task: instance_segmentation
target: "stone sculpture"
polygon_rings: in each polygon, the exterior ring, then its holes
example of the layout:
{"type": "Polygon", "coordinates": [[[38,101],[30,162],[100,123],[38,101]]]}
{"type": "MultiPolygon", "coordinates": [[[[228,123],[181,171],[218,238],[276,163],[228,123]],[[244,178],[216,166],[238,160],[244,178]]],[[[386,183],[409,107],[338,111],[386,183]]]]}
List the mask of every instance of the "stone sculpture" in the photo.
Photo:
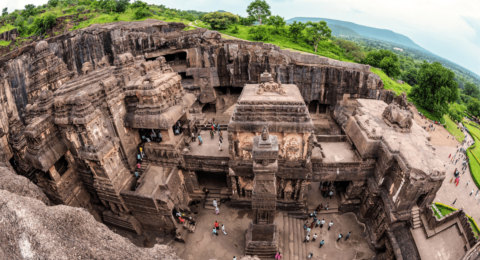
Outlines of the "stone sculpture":
{"type": "Polygon", "coordinates": [[[409,132],[410,132],[410,128],[412,127],[413,121],[411,112],[408,110],[403,110],[394,102],[393,102],[387,107],[386,107],[382,115],[386,123],[390,125],[397,125],[400,127],[400,131],[409,132]]]}

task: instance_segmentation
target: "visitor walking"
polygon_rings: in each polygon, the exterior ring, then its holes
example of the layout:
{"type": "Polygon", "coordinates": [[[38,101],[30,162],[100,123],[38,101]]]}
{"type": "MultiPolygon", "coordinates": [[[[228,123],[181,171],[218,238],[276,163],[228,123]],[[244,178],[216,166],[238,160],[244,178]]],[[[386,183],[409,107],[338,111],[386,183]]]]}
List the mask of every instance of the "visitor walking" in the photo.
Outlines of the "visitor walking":
{"type": "Polygon", "coordinates": [[[214,227],[217,231],[219,228],[219,223],[216,221],[215,220],[214,227]]]}
{"type": "Polygon", "coordinates": [[[346,242],[347,240],[350,236],[351,235],[351,231],[349,231],[346,236],[345,239],[346,242]]]}
{"type": "Polygon", "coordinates": [[[308,256],[308,260],[309,259],[313,257],[313,253],[311,251],[308,256]]]}
{"type": "Polygon", "coordinates": [[[324,239],[323,241],[322,239],[320,242],[319,248],[321,248],[325,243],[324,239]]]}
{"type": "Polygon", "coordinates": [[[222,142],[221,138],[220,140],[219,138],[219,151],[223,151],[222,142]]]}
{"type": "Polygon", "coordinates": [[[218,235],[217,232],[216,228],[214,227],[212,232],[214,236],[217,236],[218,235]]]}
{"type": "Polygon", "coordinates": [[[275,259],[281,259],[282,257],[281,252],[279,252],[275,255],[275,259]]]}
{"type": "Polygon", "coordinates": [[[332,220],[329,224],[328,230],[330,230],[331,226],[333,225],[333,221],[332,220]]]}
{"type": "Polygon", "coordinates": [[[214,139],[214,134],[213,130],[210,130],[210,133],[211,139],[214,139]]]}
{"type": "Polygon", "coordinates": [[[220,126],[218,122],[217,124],[217,130],[220,136],[220,126]]]}
{"type": "Polygon", "coordinates": [[[213,205],[216,209],[217,205],[217,202],[215,198],[213,201],[213,205]]]}
{"type": "Polygon", "coordinates": [[[318,219],[316,222],[316,224],[315,228],[316,228],[320,225],[321,221],[321,220],[318,219]]]}
{"type": "Polygon", "coordinates": [[[311,228],[309,226],[307,229],[307,234],[308,236],[311,230],[311,228]]]}
{"type": "Polygon", "coordinates": [[[195,142],[196,140],[195,139],[195,135],[192,131],[191,136],[191,142],[195,142]]]}
{"type": "Polygon", "coordinates": [[[233,260],[237,260],[236,255],[235,257],[234,255],[233,260]]]}
{"type": "Polygon", "coordinates": [[[203,141],[201,136],[199,133],[198,137],[199,145],[202,145],[203,143],[203,141]]]}
{"type": "Polygon", "coordinates": [[[473,194],[474,190],[473,188],[469,196],[471,196],[473,194]]]}
{"type": "Polygon", "coordinates": [[[316,238],[317,240],[317,235],[316,232],[313,236],[312,242],[315,242],[316,238]]]}
{"type": "Polygon", "coordinates": [[[226,234],[227,236],[226,230],[225,232],[225,227],[222,223],[222,230],[225,236],[226,234]]]}
{"type": "Polygon", "coordinates": [[[323,227],[325,223],[325,221],[323,218],[322,221],[320,223],[320,228],[324,228],[323,227]]]}
{"type": "Polygon", "coordinates": [[[315,224],[315,222],[312,222],[309,227],[311,228],[309,229],[313,229],[313,228],[315,224]]]}
{"type": "Polygon", "coordinates": [[[143,160],[144,153],[143,152],[143,148],[141,147],[139,147],[139,150],[142,158],[143,160]]]}
{"type": "Polygon", "coordinates": [[[456,203],[457,199],[457,197],[452,204],[453,205],[456,203]]]}
{"type": "Polygon", "coordinates": [[[306,230],[308,226],[308,220],[304,225],[304,230],[306,230]]]}
{"type": "Polygon", "coordinates": [[[337,241],[337,242],[344,236],[342,234],[339,234],[337,241]]]}
{"type": "Polygon", "coordinates": [[[469,185],[470,181],[468,181],[466,185],[466,187],[469,185]]]}
{"type": "Polygon", "coordinates": [[[220,214],[219,213],[219,208],[217,206],[215,209],[216,215],[220,214]]]}
{"type": "Polygon", "coordinates": [[[308,242],[309,242],[310,237],[309,236],[308,234],[305,238],[305,241],[304,239],[303,243],[308,242]]]}
{"type": "Polygon", "coordinates": [[[329,196],[331,200],[334,193],[333,190],[330,190],[329,195],[329,196]]]}

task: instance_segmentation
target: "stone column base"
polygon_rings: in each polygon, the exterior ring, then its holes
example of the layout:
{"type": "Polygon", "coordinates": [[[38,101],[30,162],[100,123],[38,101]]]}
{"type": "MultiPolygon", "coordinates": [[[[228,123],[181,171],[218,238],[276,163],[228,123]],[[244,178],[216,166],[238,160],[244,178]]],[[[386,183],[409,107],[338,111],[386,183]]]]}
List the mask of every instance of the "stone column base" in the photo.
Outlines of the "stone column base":
{"type": "Polygon", "coordinates": [[[246,236],[245,255],[255,255],[261,258],[274,258],[276,253],[278,252],[278,239],[279,239],[277,226],[276,223],[264,225],[258,225],[251,222],[246,232],[246,236]]]}

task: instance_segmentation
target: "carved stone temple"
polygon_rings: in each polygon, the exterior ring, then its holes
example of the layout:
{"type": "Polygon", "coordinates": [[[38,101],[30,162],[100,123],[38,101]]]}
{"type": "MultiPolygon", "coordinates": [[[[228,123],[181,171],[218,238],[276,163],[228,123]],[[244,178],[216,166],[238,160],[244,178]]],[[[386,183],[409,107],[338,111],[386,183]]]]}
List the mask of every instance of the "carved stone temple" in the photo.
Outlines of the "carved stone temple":
{"type": "Polygon", "coordinates": [[[16,50],[0,58],[0,146],[0,165],[26,177],[40,187],[54,205],[65,205],[84,208],[99,221],[111,227],[133,233],[156,232],[176,236],[179,241],[186,241],[195,228],[193,222],[176,223],[176,211],[191,213],[191,204],[205,200],[205,208],[216,198],[225,207],[252,210],[255,215],[246,233],[245,253],[271,257],[279,250],[283,252],[279,232],[284,228],[275,223],[275,212],[283,212],[286,218],[305,219],[318,205],[312,194],[322,186],[334,190],[338,214],[353,212],[365,228],[365,238],[378,259],[420,259],[416,244],[408,230],[413,224],[412,209],[428,210],[445,177],[443,163],[437,158],[428,133],[412,120],[413,114],[408,108],[405,96],[395,97],[390,91],[384,90],[382,81],[365,65],[336,61],[316,56],[291,52],[270,44],[222,39],[219,33],[202,29],[183,31],[184,24],[148,20],[140,22],[121,22],[94,26],[53,37],[16,50]],[[221,143],[218,133],[210,140],[211,124],[219,125],[224,137],[221,143]],[[203,144],[191,140],[191,133],[202,135],[203,144]],[[208,196],[202,191],[206,186],[211,190],[208,196]]]}

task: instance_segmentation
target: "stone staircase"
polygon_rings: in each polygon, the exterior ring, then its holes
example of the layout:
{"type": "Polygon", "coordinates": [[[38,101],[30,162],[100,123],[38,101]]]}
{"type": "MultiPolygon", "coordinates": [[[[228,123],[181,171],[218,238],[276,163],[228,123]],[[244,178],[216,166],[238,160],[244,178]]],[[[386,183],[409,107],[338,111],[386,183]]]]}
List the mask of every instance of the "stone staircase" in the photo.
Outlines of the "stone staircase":
{"type": "Polygon", "coordinates": [[[218,207],[220,207],[221,201],[220,203],[221,195],[220,197],[221,189],[209,189],[209,193],[205,200],[204,208],[206,209],[210,209],[215,210],[215,208],[213,205],[213,200],[216,199],[218,207]]]}
{"type": "Polygon", "coordinates": [[[423,226],[422,222],[420,218],[420,211],[417,205],[414,205],[411,212],[412,216],[413,229],[415,229],[423,226]]]}
{"type": "Polygon", "coordinates": [[[139,171],[139,175],[142,176],[143,173],[148,169],[149,165],[148,156],[145,154],[143,158],[141,163],[141,167],[139,171]]]}
{"type": "Polygon", "coordinates": [[[298,260],[307,258],[307,254],[306,243],[303,243],[306,233],[303,228],[303,224],[305,219],[296,218],[289,215],[288,212],[283,212],[283,221],[284,225],[283,232],[283,249],[281,250],[284,260],[298,260]]]}

